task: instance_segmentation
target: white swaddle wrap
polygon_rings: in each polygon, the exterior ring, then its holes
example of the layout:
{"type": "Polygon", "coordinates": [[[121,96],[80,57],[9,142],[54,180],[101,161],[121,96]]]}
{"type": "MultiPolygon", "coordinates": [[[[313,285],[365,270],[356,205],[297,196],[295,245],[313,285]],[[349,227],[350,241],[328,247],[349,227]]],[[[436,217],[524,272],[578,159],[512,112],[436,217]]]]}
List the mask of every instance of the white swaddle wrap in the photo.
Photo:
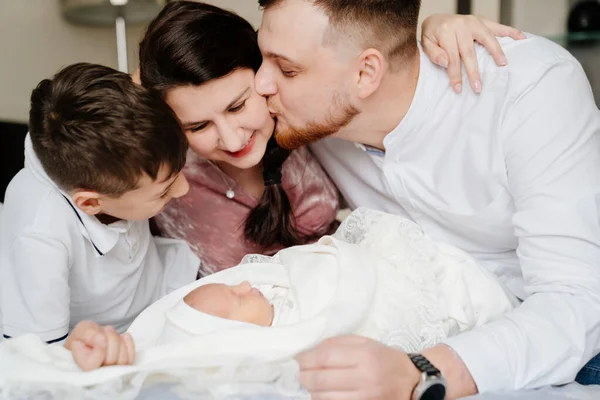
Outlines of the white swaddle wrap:
{"type": "Polygon", "coordinates": [[[30,334],[7,341],[0,346],[0,394],[16,386],[34,388],[41,382],[86,387],[86,393],[135,394],[143,384],[163,373],[183,384],[190,390],[208,390],[218,399],[218,386],[225,383],[232,390],[253,394],[269,391],[297,392],[293,355],[314,346],[326,338],[342,334],[358,333],[410,351],[433,345],[458,332],[486,322],[511,309],[517,303],[491,274],[479,267],[465,253],[447,246],[437,245],[421,233],[417,226],[398,217],[358,210],[342,226],[335,237],[324,237],[316,244],[285,249],[274,257],[248,256],[240,266],[219,272],[177,290],[147,308],[133,323],[129,329],[138,351],[135,365],[103,368],[85,373],[79,371],[68,351],[59,346],[46,345],[30,334]],[[196,310],[182,308],[182,298],[193,289],[204,284],[217,282],[234,285],[247,280],[254,286],[269,285],[289,289],[287,295],[294,305],[294,316],[286,315],[285,319],[298,323],[268,327],[251,326],[244,324],[225,330],[203,330],[203,335],[194,338],[193,324],[185,327],[185,316],[196,310]],[[174,337],[170,325],[175,319],[180,328],[189,333],[174,337]]]}
{"type": "Polygon", "coordinates": [[[494,275],[479,265],[472,257],[455,247],[435,242],[425,235],[418,225],[402,217],[368,209],[359,208],[344,220],[334,237],[369,250],[389,263],[378,269],[378,286],[369,317],[356,333],[372,338],[407,352],[415,352],[442,342],[448,337],[491,321],[520,303],[494,275]]]}

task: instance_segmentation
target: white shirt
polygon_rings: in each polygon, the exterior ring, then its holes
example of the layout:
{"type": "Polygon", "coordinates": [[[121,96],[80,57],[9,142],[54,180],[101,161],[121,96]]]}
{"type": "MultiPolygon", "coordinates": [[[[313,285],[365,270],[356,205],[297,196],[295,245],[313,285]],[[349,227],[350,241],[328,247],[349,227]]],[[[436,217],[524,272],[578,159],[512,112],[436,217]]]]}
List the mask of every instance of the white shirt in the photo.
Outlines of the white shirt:
{"type": "Polygon", "coordinates": [[[103,325],[112,325],[122,332],[144,308],[167,293],[195,280],[200,262],[185,243],[169,239],[155,240],[150,233],[148,221],[119,221],[107,226],[74,207],[67,194],[58,189],[45,172],[35,154],[28,135],[26,142],[26,165],[11,182],[6,193],[4,208],[0,217],[0,297],[1,321],[4,337],[13,337],[26,333],[35,333],[43,340],[51,342],[64,340],[71,329],[81,320],[88,319],[103,325]]]}
{"type": "Polygon", "coordinates": [[[508,390],[571,382],[580,368],[600,350],[600,113],[595,104],[590,86],[580,65],[567,51],[547,40],[530,35],[525,41],[500,40],[509,61],[508,67],[498,67],[486,51],[479,47],[478,55],[484,86],[483,94],[475,95],[468,89],[458,96],[450,88],[445,70],[434,65],[422,53],[420,74],[414,99],[406,117],[384,140],[385,154],[376,154],[350,142],[328,137],[311,148],[352,207],[364,206],[406,216],[418,223],[429,236],[465,250],[501,279],[524,303],[497,321],[447,340],[467,365],[480,391],[508,390]]]}

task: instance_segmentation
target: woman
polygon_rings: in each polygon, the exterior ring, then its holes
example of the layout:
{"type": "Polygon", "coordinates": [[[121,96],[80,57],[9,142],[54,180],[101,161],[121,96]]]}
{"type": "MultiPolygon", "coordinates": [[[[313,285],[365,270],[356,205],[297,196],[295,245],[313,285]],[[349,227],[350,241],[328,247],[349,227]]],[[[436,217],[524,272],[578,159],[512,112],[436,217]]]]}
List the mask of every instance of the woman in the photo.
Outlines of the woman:
{"type": "MultiPolygon", "coordinates": [[[[156,220],[162,235],[186,239],[202,261],[201,276],[238,264],[245,253],[273,254],[283,247],[306,243],[333,231],[337,225],[335,218],[340,202],[337,190],[308,149],[303,148],[290,153],[278,147],[271,138],[274,126],[265,101],[254,89],[254,75],[262,61],[255,30],[247,21],[233,13],[207,4],[185,1],[177,1],[168,4],[149,26],[140,46],[140,77],[143,85],[158,90],[178,116],[183,125],[190,144],[190,151],[184,172],[190,183],[189,195],[172,202],[156,220]]],[[[440,64],[445,53],[436,47],[436,35],[432,34],[424,45],[428,46],[440,64]]],[[[443,37],[456,37],[456,32],[448,28],[448,16],[436,24],[445,28],[443,37]]],[[[478,26],[466,35],[472,48],[472,32],[486,30],[478,26]]],[[[456,61],[457,51],[448,53],[449,61],[456,61]]],[[[499,33],[503,34],[506,28],[496,24],[499,33]]],[[[498,44],[493,39],[488,47],[498,44]]]]}
{"type": "Polygon", "coordinates": [[[263,98],[254,91],[254,73],[263,61],[256,41],[256,33],[249,23],[237,15],[206,4],[191,2],[169,3],[150,25],[140,46],[140,73],[142,84],[158,90],[180,118],[190,143],[190,152],[184,172],[190,183],[190,193],[181,201],[174,202],[155,220],[162,235],[186,239],[202,261],[201,275],[236,265],[246,253],[272,254],[283,247],[304,243],[324,234],[331,233],[336,227],[335,216],[340,204],[336,188],[306,148],[290,154],[270,140],[275,126],[263,98]]]}

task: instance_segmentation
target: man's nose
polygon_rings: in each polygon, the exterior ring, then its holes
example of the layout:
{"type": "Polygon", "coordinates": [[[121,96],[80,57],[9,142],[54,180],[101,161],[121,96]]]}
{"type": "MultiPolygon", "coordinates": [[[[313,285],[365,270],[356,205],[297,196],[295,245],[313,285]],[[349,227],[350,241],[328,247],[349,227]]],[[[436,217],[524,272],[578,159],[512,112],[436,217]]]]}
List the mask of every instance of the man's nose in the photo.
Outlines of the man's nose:
{"type": "Polygon", "coordinates": [[[263,63],[257,72],[255,76],[255,88],[258,93],[263,96],[271,96],[277,94],[277,87],[275,83],[274,76],[272,69],[263,63]]]}

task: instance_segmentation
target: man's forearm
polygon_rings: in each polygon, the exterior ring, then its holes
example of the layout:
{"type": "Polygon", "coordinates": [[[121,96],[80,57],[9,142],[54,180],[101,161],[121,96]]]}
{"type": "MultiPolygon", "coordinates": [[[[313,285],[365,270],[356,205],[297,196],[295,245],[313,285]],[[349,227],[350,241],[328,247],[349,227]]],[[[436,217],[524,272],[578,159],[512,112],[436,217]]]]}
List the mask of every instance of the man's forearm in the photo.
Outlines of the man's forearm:
{"type": "Polygon", "coordinates": [[[447,399],[453,399],[478,393],[477,388],[474,380],[465,364],[458,354],[450,347],[444,344],[441,344],[421,352],[427,359],[441,371],[446,381],[447,389],[447,399]]]}

